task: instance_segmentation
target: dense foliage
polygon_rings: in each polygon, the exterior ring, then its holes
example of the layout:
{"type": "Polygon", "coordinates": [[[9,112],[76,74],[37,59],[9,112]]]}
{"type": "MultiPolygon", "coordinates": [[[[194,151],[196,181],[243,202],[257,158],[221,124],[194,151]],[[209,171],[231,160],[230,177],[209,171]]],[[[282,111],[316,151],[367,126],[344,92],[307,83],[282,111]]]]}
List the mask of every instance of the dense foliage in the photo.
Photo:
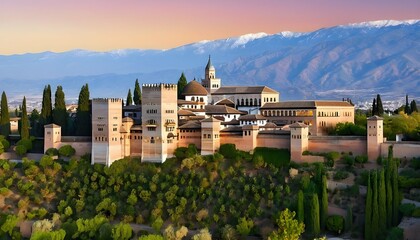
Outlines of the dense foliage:
{"type": "Polygon", "coordinates": [[[10,119],[8,106],[7,97],[4,91],[2,93],[1,99],[1,103],[0,122],[0,134],[6,137],[8,137],[10,133],[10,119]]]}

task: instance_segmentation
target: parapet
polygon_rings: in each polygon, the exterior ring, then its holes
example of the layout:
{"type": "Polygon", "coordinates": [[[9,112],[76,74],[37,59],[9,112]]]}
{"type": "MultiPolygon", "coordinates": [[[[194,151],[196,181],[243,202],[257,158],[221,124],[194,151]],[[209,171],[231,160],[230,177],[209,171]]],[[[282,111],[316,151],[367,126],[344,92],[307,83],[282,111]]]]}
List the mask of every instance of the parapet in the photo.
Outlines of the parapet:
{"type": "Polygon", "coordinates": [[[110,102],[115,103],[113,102],[117,103],[121,103],[122,101],[122,99],[118,98],[95,98],[91,100],[93,101],[91,102],[98,103],[103,103],[107,102],[106,103],[110,102]]]}
{"type": "Polygon", "coordinates": [[[153,84],[142,84],[142,88],[145,89],[159,91],[157,90],[165,89],[172,90],[170,89],[177,90],[177,84],[161,83],[155,83],[153,84]]]}

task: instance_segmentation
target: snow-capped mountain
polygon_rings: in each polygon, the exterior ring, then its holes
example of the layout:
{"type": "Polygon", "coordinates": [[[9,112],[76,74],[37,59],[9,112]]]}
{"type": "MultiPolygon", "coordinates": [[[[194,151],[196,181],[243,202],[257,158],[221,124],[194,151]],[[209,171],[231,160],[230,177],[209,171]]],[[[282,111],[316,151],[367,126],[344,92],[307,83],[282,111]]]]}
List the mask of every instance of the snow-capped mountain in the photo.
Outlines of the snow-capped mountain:
{"type": "Polygon", "coordinates": [[[267,85],[279,91],[282,99],[305,99],[321,98],[340,99],[345,96],[358,100],[369,99],[377,93],[381,93],[385,99],[401,97],[407,95],[420,98],[420,20],[397,21],[386,20],[352,24],[321,29],[313,32],[302,33],[284,32],[276,34],[258,33],[218,40],[206,40],[166,50],[151,50],[125,49],[106,52],[97,52],[82,50],[76,50],[60,53],[47,52],[16,55],[0,55],[0,90],[4,90],[10,95],[26,95],[33,96],[42,94],[43,85],[49,83],[54,87],[62,84],[68,98],[75,98],[83,83],[89,83],[92,97],[124,97],[136,78],[144,83],[157,82],[176,82],[182,71],[190,79],[203,77],[208,55],[212,55],[212,62],[216,66],[217,74],[225,85],[267,85]]]}

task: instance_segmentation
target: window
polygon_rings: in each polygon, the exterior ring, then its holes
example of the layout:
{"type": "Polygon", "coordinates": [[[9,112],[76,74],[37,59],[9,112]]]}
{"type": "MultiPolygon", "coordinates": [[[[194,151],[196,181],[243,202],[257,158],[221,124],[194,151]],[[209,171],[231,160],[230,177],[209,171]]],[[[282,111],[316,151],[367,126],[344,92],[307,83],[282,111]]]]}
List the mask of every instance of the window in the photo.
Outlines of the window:
{"type": "Polygon", "coordinates": [[[103,131],[103,130],[102,126],[101,128],[98,128],[98,131],[103,131]]]}
{"type": "Polygon", "coordinates": [[[150,143],[153,144],[155,143],[155,141],[154,137],[151,137],[150,143]]]}
{"type": "Polygon", "coordinates": [[[117,128],[113,128],[113,131],[117,131],[117,128]]]}

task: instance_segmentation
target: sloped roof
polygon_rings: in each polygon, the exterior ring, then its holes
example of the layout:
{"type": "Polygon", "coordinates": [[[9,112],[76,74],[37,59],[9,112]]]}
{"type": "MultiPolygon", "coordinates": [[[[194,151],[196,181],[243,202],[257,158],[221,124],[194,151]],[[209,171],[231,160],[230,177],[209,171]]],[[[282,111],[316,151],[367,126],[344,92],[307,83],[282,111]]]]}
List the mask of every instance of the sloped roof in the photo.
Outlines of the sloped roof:
{"type": "Polygon", "coordinates": [[[266,120],[266,118],[258,114],[250,114],[248,115],[240,116],[239,119],[241,121],[249,121],[262,120],[266,120]]]}
{"type": "Polygon", "coordinates": [[[366,119],[369,120],[381,120],[385,119],[376,115],[375,115],[373,116],[372,116],[366,119]]]}
{"type": "Polygon", "coordinates": [[[199,129],[201,128],[201,124],[197,121],[189,121],[187,122],[178,128],[181,129],[199,129]]]}
{"type": "Polygon", "coordinates": [[[279,127],[274,123],[272,122],[268,122],[262,127],[267,128],[274,128],[279,127]]]}
{"type": "Polygon", "coordinates": [[[224,99],[221,100],[214,104],[217,105],[222,105],[235,106],[235,104],[232,100],[224,98],[224,99]]]}
{"type": "Polygon", "coordinates": [[[243,94],[253,94],[270,93],[274,93],[278,94],[278,92],[266,86],[223,86],[211,94],[214,95],[224,95],[243,94]]]}
{"type": "Polygon", "coordinates": [[[300,122],[296,122],[288,126],[291,128],[304,128],[309,127],[305,124],[300,122]]]}
{"type": "Polygon", "coordinates": [[[180,94],[183,96],[207,96],[208,94],[207,90],[199,83],[195,80],[192,80],[185,86],[182,93],[180,94]]]}
{"type": "Polygon", "coordinates": [[[211,114],[209,115],[216,114],[244,114],[244,113],[234,108],[224,105],[207,105],[205,106],[206,114],[211,114]]]}
{"type": "Polygon", "coordinates": [[[335,107],[354,107],[349,102],[343,101],[327,101],[309,100],[306,100],[302,101],[287,101],[271,103],[266,103],[260,108],[263,109],[316,109],[316,107],[330,107],[328,106],[335,107]]]}
{"type": "Polygon", "coordinates": [[[195,114],[191,111],[183,109],[181,109],[178,111],[178,115],[181,116],[195,116],[195,114]]]}
{"type": "Polygon", "coordinates": [[[132,118],[128,117],[123,117],[122,120],[122,122],[133,122],[134,120],[132,118]]]}
{"type": "Polygon", "coordinates": [[[207,118],[201,121],[202,122],[221,122],[221,121],[213,117],[208,117],[210,118],[207,118]]]}
{"type": "Polygon", "coordinates": [[[56,124],[50,123],[52,124],[44,125],[44,128],[60,128],[62,127],[56,124]]]}

